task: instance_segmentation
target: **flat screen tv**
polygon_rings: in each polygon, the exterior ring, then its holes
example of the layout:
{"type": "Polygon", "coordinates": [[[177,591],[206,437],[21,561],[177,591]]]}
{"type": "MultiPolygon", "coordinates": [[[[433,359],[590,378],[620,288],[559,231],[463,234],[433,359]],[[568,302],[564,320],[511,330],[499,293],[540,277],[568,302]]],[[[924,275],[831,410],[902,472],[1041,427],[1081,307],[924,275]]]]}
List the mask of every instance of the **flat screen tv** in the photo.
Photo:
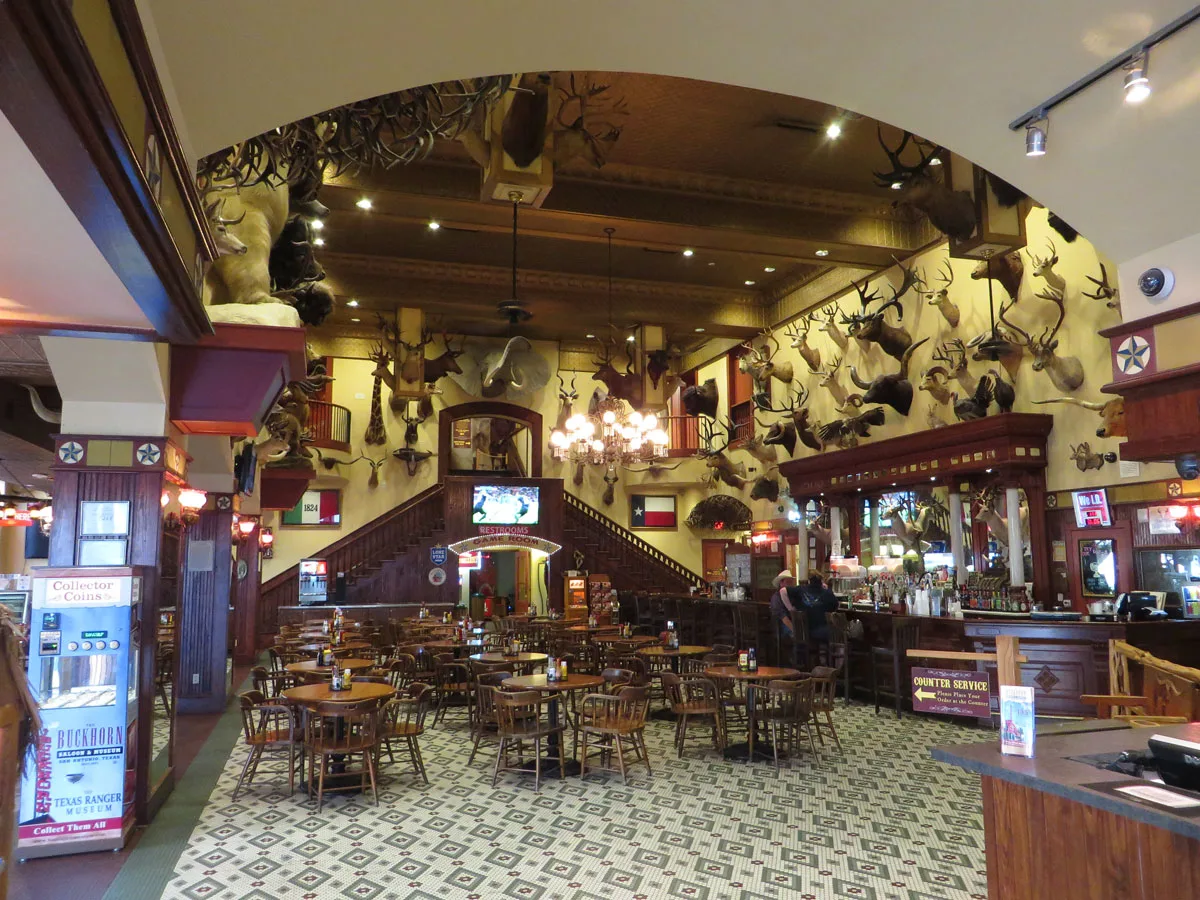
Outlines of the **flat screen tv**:
{"type": "Polygon", "coordinates": [[[473,490],[472,513],[472,523],[478,525],[536,525],[539,520],[539,488],[530,486],[476,485],[473,490]]]}

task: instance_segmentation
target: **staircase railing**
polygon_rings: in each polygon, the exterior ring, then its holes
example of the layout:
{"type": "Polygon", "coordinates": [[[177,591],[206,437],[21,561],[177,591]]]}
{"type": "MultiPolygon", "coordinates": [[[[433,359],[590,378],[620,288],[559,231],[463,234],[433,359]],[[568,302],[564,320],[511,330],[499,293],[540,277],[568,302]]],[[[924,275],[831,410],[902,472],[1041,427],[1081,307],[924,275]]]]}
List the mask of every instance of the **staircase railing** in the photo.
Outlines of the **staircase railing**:
{"type": "MultiPolygon", "coordinates": [[[[656,568],[658,573],[685,586],[707,587],[707,583],[701,575],[686,567],[570,493],[563,492],[567,524],[585,529],[585,537],[595,544],[600,552],[633,571],[640,567],[656,568]]],[[[667,590],[671,585],[661,584],[655,586],[667,590]]]]}
{"type": "MultiPolygon", "coordinates": [[[[443,486],[438,483],[369,523],[350,533],[310,556],[326,560],[330,581],[339,572],[345,572],[349,581],[364,574],[372,567],[379,565],[407,546],[416,537],[429,534],[444,526],[443,486]]],[[[298,563],[263,584],[258,613],[259,634],[272,629],[278,621],[278,608],[296,604],[298,596],[298,563]]]]}

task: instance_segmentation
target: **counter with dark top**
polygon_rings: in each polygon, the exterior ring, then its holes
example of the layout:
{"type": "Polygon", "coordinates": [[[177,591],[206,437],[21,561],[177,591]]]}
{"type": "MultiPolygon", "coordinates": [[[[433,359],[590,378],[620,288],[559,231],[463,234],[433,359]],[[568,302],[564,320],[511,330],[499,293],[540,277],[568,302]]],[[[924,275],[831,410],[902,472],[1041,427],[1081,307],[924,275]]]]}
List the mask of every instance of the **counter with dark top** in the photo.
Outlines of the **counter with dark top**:
{"type": "Polygon", "coordinates": [[[1200,723],[1183,725],[1042,736],[1037,739],[1034,759],[1001,755],[998,741],[930,749],[933,758],[982,776],[989,896],[996,900],[1007,898],[1039,898],[1105,900],[1170,900],[1200,897],[1200,818],[1090,787],[1133,781],[1127,776],[1094,767],[1076,758],[1132,750],[1146,751],[1149,736],[1159,734],[1200,742],[1200,723]]]}
{"type": "MultiPolygon", "coordinates": [[[[1043,621],[1024,618],[987,618],[909,617],[921,621],[921,649],[994,653],[997,635],[1017,636],[1021,652],[1029,658],[1020,666],[1022,683],[1035,687],[1039,714],[1062,716],[1095,715],[1095,709],[1080,703],[1080,695],[1109,693],[1108,648],[1110,639],[1124,640],[1159,657],[1183,665],[1200,667],[1200,620],[1125,623],[1074,621],[1043,621]]],[[[872,646],[887,646],[890,642],[893,614],[853,609],[849,614],[863,622],[865,644],[872,646]]],[[[995,663],[957,663],[931,660],[912,664],[941,668],[973,668],[978,671],[995,672],[995,663]]],[[[868,672],[852,672],[852,677],[864,686],[869,683],[868,672]]]]}

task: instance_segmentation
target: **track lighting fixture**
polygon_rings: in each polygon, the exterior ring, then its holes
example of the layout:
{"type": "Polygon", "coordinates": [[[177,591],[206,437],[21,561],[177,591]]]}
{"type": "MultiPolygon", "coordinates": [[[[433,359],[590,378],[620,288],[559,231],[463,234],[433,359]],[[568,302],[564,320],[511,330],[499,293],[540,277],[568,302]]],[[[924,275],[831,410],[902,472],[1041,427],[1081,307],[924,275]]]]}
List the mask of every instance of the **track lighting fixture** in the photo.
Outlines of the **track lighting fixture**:
{"type": "Polygon", "coordinates": [[[1046,152],[1047,135],[1046,130],[1039,122],[1048,126],[1048,119],[1042,118],[1029,123],[1026,127],[1025,145],[1026,145],[1026,157],[1037,157],[1044,156],[1046,152]]]}
{"type": "Polygon", "coordinates": [[[1139,104],[1148,98],[1151,93],[1151,87],[1147,72],[1148,68],[1148,55],[1144,53],[1125,64],[1126,72],[1123,84],[1124,96],[1124,102],[1133,105],[1139,104]]]}

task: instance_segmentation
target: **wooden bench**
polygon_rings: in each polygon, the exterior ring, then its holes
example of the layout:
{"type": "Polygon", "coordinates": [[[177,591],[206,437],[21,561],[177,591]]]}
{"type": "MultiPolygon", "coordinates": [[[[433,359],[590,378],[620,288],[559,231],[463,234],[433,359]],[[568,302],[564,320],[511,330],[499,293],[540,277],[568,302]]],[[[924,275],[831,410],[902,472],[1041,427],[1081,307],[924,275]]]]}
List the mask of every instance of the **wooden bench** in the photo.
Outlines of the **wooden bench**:
{"type": "Polygon", "coordinates": [[[1109,667],[1111,694],[1080,696],[1083,703],[1096,706],[1098,717],[1128,720],[1133,725],[1161,725],[1200,721],[1200,669],[1191,668],[1158,658],[1121,640],[1110,640],[1109,645],[1109,667]]]}

